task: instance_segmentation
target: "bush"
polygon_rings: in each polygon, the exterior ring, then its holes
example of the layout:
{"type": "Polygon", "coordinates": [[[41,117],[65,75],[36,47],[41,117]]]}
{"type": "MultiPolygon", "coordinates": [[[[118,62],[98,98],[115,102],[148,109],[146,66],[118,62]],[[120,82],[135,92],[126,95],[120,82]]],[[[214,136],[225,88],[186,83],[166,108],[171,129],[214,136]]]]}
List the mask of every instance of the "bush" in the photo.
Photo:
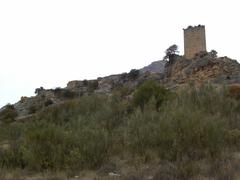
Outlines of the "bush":
{"type": "Polygon", "coordinates": [[[130,152],[134,154],[140,155],[146,158],[147,154],[147,151],[150,150],[156,151],[157,146],[158,128],[159,128],[158,124],[156,124],[158,121],[158,113],[156,112],[149,112],[145,111],[143,114],[141,111],[136,111],[135,113],[131,115],[127,121],[128,123],[127,129],[127,133],[128,139],[127,139],[130,152]]]}
{"type": "Polygon", "coordinates": [[[236,147],[237,149],[237,151],[240,147],[240,141],[239,143],[240,134],[240,130],[238,129],[231,129],[233,130],[229,130],[224,133],[226,141],[228,145],[229,146],[236,147]]]}
{"type": "Polygon", "coordinates": [[[134,80],[138,78],[140,73],[140,71],[135,69],[133,69],[128,73],[128,77],[132,80],[134,80]]]}
{"type": "Polygon", "coordinates": [[[53,104],[53,101],[51,99],[47,99],[44,103],[44,106],[48,106],[53,104]]]}
{"type": "Polygon", "coordinates": [[[81,169],[86,168],[90,168],[90,169],[99,167],[104,161],[108,159],[108,140],[107,133],[103,130],[98,130],[93,127],[87,127],[82,130],[74,135],[73,133],[72,135],[76,141],[74,142],[75,146],[73,145],[74,148],[71,149],[69,158],[67,160],[69,164],[70,168],[72,166],[76,166],[77,163],[81,169]],[[76,159],[78,159],[78,162],[76,162],[76,159]]]}
{"type": "Polygon", "coordinates": [[[24,124],[18,122],[11,124],[4,124],[0,128],[0,166],[8,168],[21,168],[34,169],[38,172],[43,170],[52,171],[78,172],[82,169],[95,169],[106,163],[114,157],[132,157],[143,162],[154,160],[154,162],[164,161],[171,162],[171,166],[167,166],[165,170],[158,172],[166,174],[160,174],[156,175],[155,180],[159,177],[168,177],[168,171],[174,171],[172,177],[177,178],[188,179],[192,177],[200,171],[198,162],[206,161],[210,164],[223,157],[234,152],[239,151],[240,124],[239,120],[240,114],[240,101],[234,98],[229,98],[228,89],[215,88],[209,84],[205,84],[200,87],[191,86],[183,88],[174,94],[159,85],[153,81],[146,81],[136,89],[132,102],[123,98],[129,91],[119,89],[111,96],[91,94],[83,96],[77,99],[70,100],[60,104],[46,108],[32,117],[32,121],[25,122],[24,124]],[[138,107],[143,105],[144,112],[137,108],[128,111],[133,103],[138,107]]]}
{"type": "Polygon", "coordinates": [[[185,158],[196,159],[200,159],[203,157],[208,157],[212,158],[221,154],[222,148],[224,144],[224,125],[218,117],[212,118],[205,116],[202,112],[198,111],[194,111],[183,108],[178,108],[176,109],[168,109],[172,112],[167,115],[167,117],[162,117],[159,126],[160,126],[158,139],[159,143],[159,153],[160,157],[165,158],[169,160],[182,160],[185,158]]]}
{"type": "Polygon", "coordinates": [[[107,157],[108,148],[107,137],[104,131],[98,130],[93,127],[87,127],[80,129],[79,128],[78,124],[74,124],[76,128],[71,128],[71,132],[59,126],[47,123],[43,121],[43,122],[34,123],[34,124],[30,126],[24,137],[22,148],[22,155],[26,165],[30,169],[40,171],[49,169],[52,170],[60,170],[65,169],[78,170],[84,168],[94,168],[99,166],[107,157]]]}
{"type": "Polygon", "coordinates": [[[7,104],[9,105],[6,105],[3,110],[3,111],[0,112],[0,121],[7,123],[12,122],[14,121],[18,114],[16,110],[13,105],[7,104]]]}
{"type": "Polygon", "coordinates": [[[64,159],[67,154],[65,154],[66,149],[66,145],[65,142],[66,136],[62,128],[57,126],[45,123],[36,123],[31,126],[26,133],[24,137],[24,141],[22,147],[23,154],[23,158],[26,162],[27,166],[31,169],[38,170],[50,169],[55,170],[62,169],[64,165],[64,159]]]}
{"type": "MultiPolygon", "coordinates": [[[[232,128],[240,127],[237,120],[239,117],[239,112],[234,108],[239,107],[239,103],[234,102],[224,96],[224,91],[218,90],[208,84],[206,84],[199,88],[194,87],[186,88],[181,91],[176,98],[170,98],[163,104],[160,112],[153,111],[153,108],[146,108],[143,113],[139,112],[130,118],[128,127],[130,148],[135,153],[145,154],[148,148],[158,152],[160,158],[172,161],[183,161],[185,158],[195,160],[206,158],[215,158],[221,156],[224,151],[224,146],[231,147],[232,150],[235,149],[237,143],[236,141],[239,136],[237,130],[231,131],[232,128]],[[226,131],[228,128],[230,131],[226,131]]],[[[139,96],[140,98],[147,99],[150,97],[151,88],[144,88],[144,92],[148,93],[139,96]]],[[[148,106],[155,103],[155,101],[142,101],[148,106]]]]}
{"type": "Polygon", "coordinates": [[[229,88],[228,95],[229,97],[234,98],[238,100],[240,100],[240,85],[231,85],[229,88]]]}
{"type": "Polygon", "coordinates": [[[210,57],[215,58],[217,58],[217,54],[218,54],[216,50],[211,50],[209,53],[210,57]]]}
{"type": "Polygon", "coordinates": [[[1,126],[0,132],[1,130],[0,137],[0,169],[3,168],[23,168],[25,167],[25,163],[22,157],[21,147],[22,141],[21,143],[21,138],[25,128],[26,127],[22,124],[6,124],[3,126],[1,126]]]}
{"type": "Polygon", "coordinates": [[[42,87],[38,88],[35,89],[35,94],[38,95],[43,91],[44,91],[44,88],[42,87]]]}
{"type": "Polygon", "coordinates": [[[70,90],[66,89],[57,88],[53,90],[55,96],[57,96],[59,98],[64,98],[71,99],[75,97],[76,97],[76,93],[70,90]]]}
{"type": "Polygon", "coordinates": [[[124,81],[125,81],[128,76],[128,73],[123,73],[120,75],[120,79],[124,81]]]}
{"type": "Polygon", "coordinates": [[[83,80],[83,85],[86,86],[88,85],[88,80],[84,79],[86,80],[83,80]]]}
{"type": "Polygon", "coordinates": [[[94,89],[95,91],[98,87],[98,81],[96,80],[92,80],[94,81],[88,81],[87,86],[88,86],[88,90],[90,93],[94,92],[94,89]]]}
{"type": "Polygon", "coordinates": [[[69,90],[64,90],[62,94],[63,97],[66,98],[71,99],[75,97],[76,97],[76,93],[69,90]]]}
{"type": "Polygon", "coordinates": [[[146,81],[136,89],[133,100],[135,105],[140,107],[142,111],[144,110],[144,106],[149,102],[151,98],[154,98],[156,102],[155,103],[155,107],[157,111],[158,111],[163,102],[169,97],[170,92],[166,89],[163,87],[159,85],[154,81],[146,81]]]}
{"type": "Polygon", "coordinates": [[[203,58],[209,55],[208,52],[204,51],[200,51],[200,52],[195,54],[195,58],[203,58]]]}

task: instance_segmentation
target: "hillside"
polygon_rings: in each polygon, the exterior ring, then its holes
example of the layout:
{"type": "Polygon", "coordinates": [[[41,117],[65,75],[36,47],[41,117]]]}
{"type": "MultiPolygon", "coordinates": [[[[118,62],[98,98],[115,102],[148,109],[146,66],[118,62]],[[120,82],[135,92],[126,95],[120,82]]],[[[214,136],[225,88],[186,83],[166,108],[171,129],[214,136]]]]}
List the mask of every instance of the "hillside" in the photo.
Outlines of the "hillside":
{"type": "Polygon", "coordinates": [[[0,112],[0,179],[16,179],[20,177],[24,179],[59,179],[114,180],[118,179],[129,180],[146,180],[151,179],[155,180],[218,179],[239,179],[240,175],[240,122],[240,64],[236,61],[226,57],[212,57],[209,53],[189,60],[175,54],[169,61],[157,61],[139,70],[132,70],[128,73],[113,75],[92,80],[80,80],[70,81],[65,88],[45,89],[41,87],[36,89],[36,97],[22,97],[20,101],[15,104],[3,107],[0,112]],[[154,66],[162,67],[158,72],[154,66]]]}
{"type": "Polygon", "coordinates": [[[146,66],[141,69],[140,70],[141,73],[149,72],[154,73],[164,73],[164,72],[166,61],[160,60],[159,61],[155,61],[150,64],[151,65],[146,66]]]}
{"type": "Polygon", "coordinates": [[[13,105],[17,111],[18,115],[17,119],[25,118],[43,108],[51,105],[58,104],[70,99],[78,98],[85,94],[100,93],[107,94],[111,94],[116,90],[123,88],[129,89],[126,93],[126,98],[131,98],[133,92],[136,87],[143,82],[151,79],[156,81],[169,88],[176,88],[194,81],[197,84],[205,82],[209,82],[218,85],[223,85],[240,84],[240,64],[235,60],[225,57],[213,58],[207,54],[203,57],[195,57],[194,59],[188,60],[181,56],[176,56],[173,62],[156,61],[145,67],[139,70],[133,70],[128,73],[124,73],[100,78],[93,80],[77,80],[68,82],[67,87],[63,88],[50,89],[38,88],[36,90],[37,95],[34,97],[22,97],[20,101],[13,105]]]}
{"type": "Polygon", "coordinates": [[[207,55],[203,57],[197,57],[193,59],[189,60],[187,60],[182,57],[176,57],[172,63],[172,64],[167,65],[166,69],[165,74],[166,79],[164,80],[166,83],[181,84],[190,83],[188,82],[193,81],[196,83],[202,83],[206,81],[210,82],[214,84],[235,84],[240,83],[240,64],[235,60],[233,60],[227,57],[213,58],[211,56],[207,55]]]}

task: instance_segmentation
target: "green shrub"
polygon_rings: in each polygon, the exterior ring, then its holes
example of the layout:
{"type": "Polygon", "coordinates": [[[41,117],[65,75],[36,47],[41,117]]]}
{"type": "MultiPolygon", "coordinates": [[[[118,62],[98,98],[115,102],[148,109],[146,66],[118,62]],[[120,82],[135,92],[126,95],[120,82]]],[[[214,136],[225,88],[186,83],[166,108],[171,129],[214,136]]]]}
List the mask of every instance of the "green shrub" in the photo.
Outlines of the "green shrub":
{"type": "Polygon", "coordinates": [[[154,112],[149,112],[145,111],[144,113],[137,111],[132,115],[131,115],[127,121],[128,121],[127,132],[128,140],[127,138],[129,149],[133,154],[137,154],[142,156],[146,156],[146,152],[150,149],[151,150],[156,150],[157,146],[158,128],[159,130],[158,122],[159,116],[158,118],[158,113],[154,112]]]}
{"type": "Polygon", "coordinates": [[[38,95],[43,91],[46,90],[42,87],[38,88],[35,89],[35,94],[38,95]]]}
{"type": "Polygon", "coordinates": [[[98,80],[91,80],[93,81],[88,81],[87,86],[88,86],[88,90],[90,93],[94,92],[94,89],[95,91],[98,87],[98,80]]]}
{"type": "Polygon", "coordinates": [[[155,98],[155,107],[157,111],[158,111],[163,102],[167,99],[170,93],[168,90],[163,87],[159,85],[154,81],[146,81],[136,89],[133,100],[135,105],[140,107],[142,111],[144,110],[144,106],[149,102],[151,98],[155,98]]]}
{"type": "Polygon", "coordinates": [[[89,127],[81,130],[74,135],[76,141],[74,142],[73,143],[73,149],[71,149],[69,158],[67,158],[68,162],[71,162],[69,166],[75,166],[73,165],[77,163],[79,167],[84,168],[95,168],[100,166],[104,161],[108,159],[108,138],[107,133],[103,130],[99,130],[93,127],[89,127]],[[76,159],[78,159],[78,162],[76,162],[76,159]],[[77,138],[76,136],[77,133],[77,138]]]}
{"type": "Polygon", "coordinates": [[[90,97],[86,96],[78,100],[69,101],[69,102],[55,106],[50,109],[45,109],[39,116],[38,123],[34,123],[28,127],[28,130],[23,137],[24,141],[23,152],[23,156],[29,168],[38,170],[49,169],[65,169],[69,170],[73,169],[92,168],[99,166],[108,157],[107,155],[109,147],[108,140],[108,131],[118,125],[117,121],[112,121],[111,119],[117,111],[120,111],[120,107],[116,107],[113,102],[113,110],[110,105],[112,103],[103,97],[97,96],[90,97]]]}
{"type": "MultiPolygon", "coordinates": [[[[0,146],[0,163],[1,167],[35,169],[36,171],[51,170],[57,171],[78,172],[82,169],[96,169],[108,161],[113,157],[124,157],[129,154],[136,158],[146,162],[154,159],[155,162],[159,160],[164,161],[171,162],[174,171],[173,176],[181,179],[188,179],[192,177],[200,171],[197,162],[204,160],[211,163],[227,154],[231,154],[239,150],[240,124],[239,120],[240,114],[240,103],[237,99],[229,97],[226,89],[216,88],[209,84],[205,84],[200,87],[191,86],[183,88],[172,96],[174,94],[152,81],[147,81],[138,87],[134,94],[133,100],[123,98],[128,92],[119,89],[111,96],[91,94],[43,109],[42,111],[33,116],[32,120],[22,124],[18,122],[11,124],[4,124],[4,126],[0,126],[0,143],[8,145],[6,146],[0,146]],[[143,111],[137,108],[133,108],[132,104],[142,107],[143,111]]],[[[155,177],[169,177],[166,175],[159,174],[155,177]]]]}
{"type": "Polygon", "coordinates": [[[38,110],[42,107],[38,107],[35,105],[31,105],[28,109],[28,113],[31,114],[33,114],[37,112],[37,110],[38,110]]]}
{"type": "Polygon", "coordinates": [[[12,122],[14,121],[18,114],[16,110],[13,105],[7,104],[9,105],[6,105],[3,110],[3,111],[0,112],[0,121],[7,123],[12,122]]]}
{"type": "Polygon", "coordinates": [[[53,104],[53,101],[51,99],[47,99],[44,103],[44,106],[48,106],[53,104]]]}
{"type": "Polygon", "coordinates": [[[78,95],[74,92],[70,90],[66,89],[62,89],[58,87],[59,88],[57,88],[51,91],[53,91],[55,93],[53,94],[59,98],[62,98],[71,99],[77,96],[78,95]]]}
{"type": "Polygon", "coordinates": [[[23,154],[23,158],[26,162],[27,166],[31,169],[40,170],[48,169],[52,169],[56,170],[58,169],[62,169],[64,165],[64,159],[67,154],[65,154],[66,146],[65,142],[66,136],[63,130],[61,127],[41,122],[42,123],[34,123],[27,131],[24,137],[24,141],[22,147],[23,154]]]}
{"type": "Polygon", "coordinates": [[[205,85],[199,88],[192,87],[183,89],[175,98],[170,98],[163,104],[160,112],[156,112],[151,104],[155,104],[155,101],[144,101],[143,100],[149,99],[152,86],[146,86],[142,92],[148,92],[138,97],[143,98],[142,103],[151,108],[146,108],[144,112],[139,112],[130,117],[128,129],[130,150],[131,148],[134,153],[144,154],[149,148],[158,152],[160,158],[175,161],[181,161],[186,158],[197,160],[203,158],[215,158],[220,156],[224,151],[223,147],[230,143],[232,145],[236,144],[238,133],[232,133],[227,137],[233,140],[229,141],[226,138],[226,129],[236,128],[238,122],[237,120],[239,116],[236,115],[237,111],[233,111],[238,105],[233,103],[232,100],[225,97],[223,92],[216,89],[209,85],[205,85]]]}
{"type": "Polygon", "coordinates": [[[196,175],[199,174],[200,170],[200,169],[199,165],[195,162],[190,160],[191,161],[182,161],[178,163],[177,164],[177,175],[178,179],[184,179],[182,180],[189,179],[190,179],[196,175]]]}
{"type": "Polygon", "coordinates": [[[15,168],[23,168],[25,167],[25,163],[22,157],[22,154],[20,146],[22,146],[17,142],[13,141],[7,146],[9,147],[3,148],[1,146],[0,151],[0,168],[10,168],[8,169],[15,168]]]}
{"type": "Polygon", "coordinates": [[[6,124],[8,125],[1,126],[0,145],[0,169],[3,168],[23,168],[25,167],[25,163],[22,156],[21,147],[22,141],[21,143],[21,138],[25,128],[23,124],[6,124]]]}
{"type": "Polygon", "coordinates": [[[113,92],[113,94],[116,96],[120,96],[118,97],[122,99],[121,100],[125,98],[132,93],[132,90],[127,86],[120,86],[116,88],[115,88],[113,92]]]}
{"type": "Polygon", "coordinates": [[[183,108],[179,108],[177,109],[171,109],[172,112],[162,118],[159,125],[160,129],[158,138],[159,144],[159,153],[160,157],[169,159],[170,160],[182,160],[183,158],[198,159],[204,157],[214,157],[219,155],[222,150],[222,146],[224,145],[224,123],[218,117],[214,117],[210,118],[205,115],[199,111],[194,111],[183,108]]]}
{"type": "MultiPolygon", "coordinates": [[[[128,78],[131,78],[129,79],[134,80],[138,78],[140,73],[140,71],[136,69],[132,69],[128,74],[128,76],[127,74],[128,78]]],[[[124,75],[123,74],[123,76],[124,76],[124,75]]]]}
{"type": "Polygon", "coordinates": [[[88,85],[88,80],[84,79],[86,80],[83,80],[83,85],[86,86],[88,85]]]}
{"type": "Polygon", "coordinates": [[[234,147],[238,148],[235,150],[239,150],[240,146],[240,140],[239,142],[240,136],[240,129],[233,129],[225,131],[225,133],[224,133],[226,141],[228,145],[228,147],[234,147]]]}

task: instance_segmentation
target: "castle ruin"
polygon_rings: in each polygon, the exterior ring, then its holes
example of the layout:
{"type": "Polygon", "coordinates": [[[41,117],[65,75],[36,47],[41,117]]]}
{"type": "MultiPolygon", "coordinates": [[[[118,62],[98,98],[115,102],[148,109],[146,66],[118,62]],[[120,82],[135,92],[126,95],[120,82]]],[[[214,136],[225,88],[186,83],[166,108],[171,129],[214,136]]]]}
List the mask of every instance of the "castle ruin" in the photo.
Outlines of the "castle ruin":
{"type": "Polygon", "coordinates": [[[189,26],[188,28],[184,29],[184,54],[185,58],[190,59],[194,57],[197,53],[202,52],[206,52],[206,43],[205,30],[205,26],[201,25],[197,25],[199,26],[193,26],[195,27],[189,26]]]}

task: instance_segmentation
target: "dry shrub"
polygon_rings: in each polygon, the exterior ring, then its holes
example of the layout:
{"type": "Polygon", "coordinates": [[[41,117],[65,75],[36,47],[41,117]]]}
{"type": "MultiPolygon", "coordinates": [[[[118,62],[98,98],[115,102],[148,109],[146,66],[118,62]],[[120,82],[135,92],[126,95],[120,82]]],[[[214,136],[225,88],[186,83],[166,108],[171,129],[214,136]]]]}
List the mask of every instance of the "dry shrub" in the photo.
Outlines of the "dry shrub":
{"type": "Polygon", "coordinates": [[[228,96],[232,98],[234,98],[238,100],[240,99],[240,85],[239,84],[236,84],[232,85],[229,87],[228,96]]]}

